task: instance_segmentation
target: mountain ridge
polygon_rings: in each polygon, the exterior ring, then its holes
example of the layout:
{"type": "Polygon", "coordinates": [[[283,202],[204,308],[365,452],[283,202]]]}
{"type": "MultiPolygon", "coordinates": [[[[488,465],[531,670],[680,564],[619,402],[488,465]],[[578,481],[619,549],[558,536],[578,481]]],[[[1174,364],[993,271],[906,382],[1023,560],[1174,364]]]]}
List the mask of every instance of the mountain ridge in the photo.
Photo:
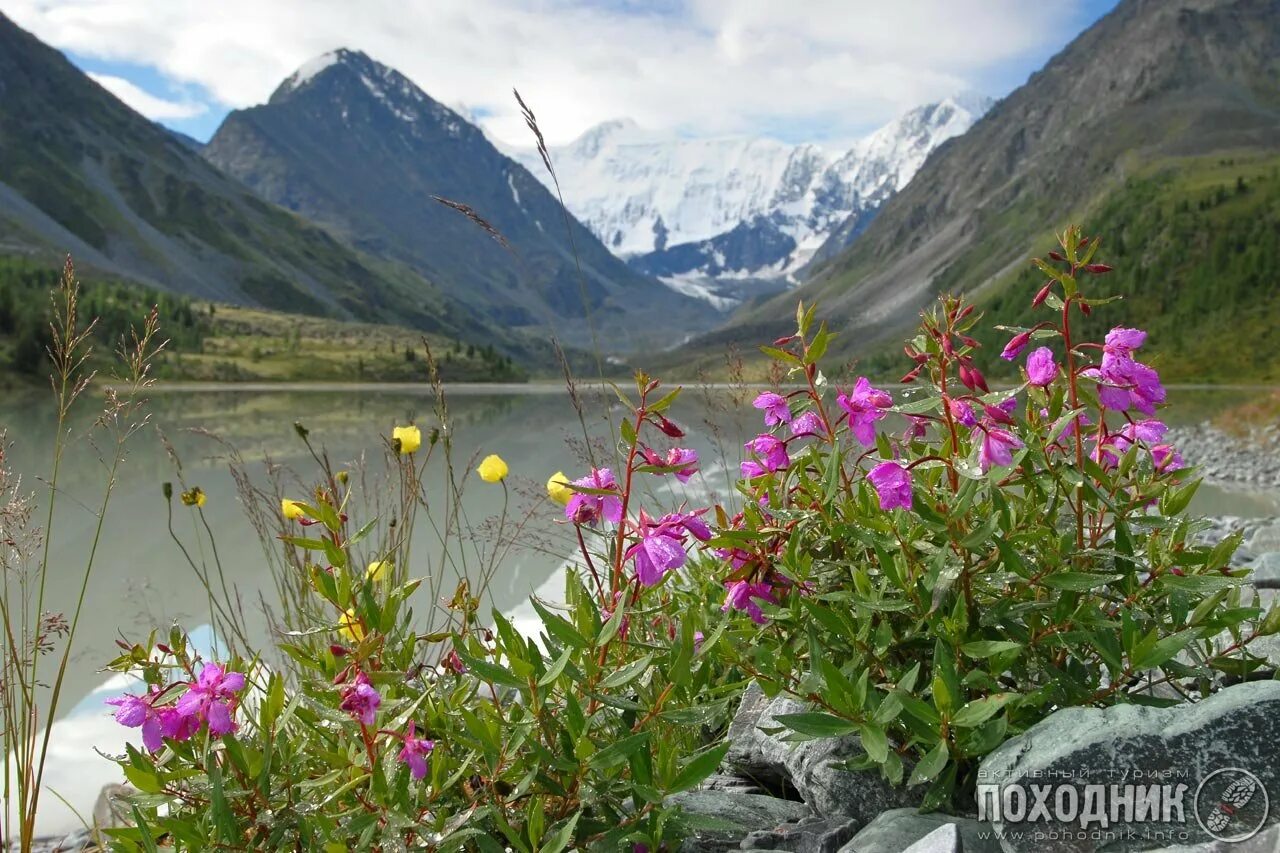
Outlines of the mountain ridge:
{"type": "MultiPolygon", "coordinates": [[[[674,138],[644,129],[630,119],[609,120],[585,131],[575,141],[550,150],[567,204],[609,248],[643,272],[664,277],[695,275],[710,278],[791,278],[827,243],[829,254],[839,250],[838,241],[856,236],[858,221],[868,222],[883,201],[907,183],[929,153],[947,139],[966,130],[992,101],[972,93],[912,109],[838,153],[812,143],[788,144],[766,137],[674,138]]],[[[514,153],[548,185],[551,177],[536,170],[541,155],[525,149],[514,153]]]]}
{"type": "Polygon", "coordinates": [[[710,324],[713,310],[629,269],[571,217],[566,218],[557,201],[526,169],[495,148],[481,130],[430,97],[405,76],[358,51],[343,49],[313,60],[282,82],[266,104],[230,113],[201,154],[262,196],[323,225],[364,251],[405,264],[426,277],[450,284],[458,301],[503,326],[522,330],[546,325],[572,344],[587,345],[598,335],[612,352],[673,342],[662,327],[684,334],[710,324]],[[493,229],[491,233],[456,210],[432,201],[435,196],[465,205],[493,229]]]}
{"type": "Polygon", "coordinates": [[[1280,6],[1266,0],[1189,0],[1175,5],[1145,0],[1125,0],[1056,55],[1024,85],[999,102],[965,134],[944,144],[903,191],[885,204],[869,227],[848,249],[819,264],[800,290],[745,310],[723,328],[691,343],[690,353],[713,351],[730,342],[769,339],[787,331],[783,322],[797,298],[820,304],[820,312],[842,332],[841,355],[865,354],[914,323],[916,314],[940,289],[977,292],[1026,260],[1043,236],[1082,216],[1125,185],[1125,176],[1150,160],[1243,150],[1275,151],[1280,145],[1280,6]]]}

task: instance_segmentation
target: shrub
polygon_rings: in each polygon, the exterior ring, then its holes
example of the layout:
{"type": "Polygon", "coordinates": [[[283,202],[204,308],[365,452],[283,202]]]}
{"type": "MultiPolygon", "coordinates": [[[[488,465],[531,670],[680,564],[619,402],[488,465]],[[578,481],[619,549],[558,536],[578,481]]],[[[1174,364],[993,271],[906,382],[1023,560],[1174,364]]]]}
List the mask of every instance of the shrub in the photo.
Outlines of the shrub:
{"type": "MultiPolygon", "coordinates": [[[[555,608],[534,601],[544,629],[537,641],[521,635],[501,613],[481,614],[481,601],[512,523],[504,507],[493,554],[465,566],[450,562],[470,548],[445,549],[450,564],[433,566],[436,578],[457,567],[463,576],[443,606],[415,619],[408,602],[423,580],[408,578],[414,514],[430,502],[461,535],[460,502],[425,492],[426,469],[441,464],[450,493],[461,490],[451,466],[451,423],[442,402],[438,428],[396,427],[389,443],[397,497],[383,518],[356,518],[355,478],[329,470],[320,451],[321,481],[306,497],[275,503],[283,550],[281,660],[274,667],[246,648],[230,602],[210,602],[211,616],[233,648],[218,661],[200,659],[180,630],[125,647],[111,668],[141,676],[145,687],[111,701],[121,724],[142,729],[143,749],[130,747],[120,766],[142,795],[134,800],[138,826],[111,831],[119,849],[150,849],[162,835],[177,849],[457,849],[549,851],[588,847],[612,851],[638,843],[657,850],[663,838],[681,833],[663,798],[696,785],[718,765],[725,749],[704,736],[722,727],[733,694],[702,630],[718,614],[673,585],[657,586],[693,544],[711,536],[699,512],[654,513],[652,503],[642,509],[642,478],[690,476],[697,468],[697,454],[679,448],[653,449],[682,433],[663,413],[677,394],[660,395],[658,382],[640,376],[630,419],[622,426],[618,475],[602,467],[571,483],[559,473],[548,482],[545,501],[560,505],[579,545],[579,565],[567,574],[565,604],[555,608]]],[[[507,488],[508,465],[492,454],[475,469],[483,488],[507,488]]],[[[183,483],[182,504],[201,513],[203,493],[183,483]]]]}
{"type": "MultiPolygon", "coordinates": [[[[1157,372],[1137,359],[1146,334],[1116,327],[1099,343],[1081,339],[1079,325],[1102,300],[1081,287],[1110,270],[1093,259],[1099,243],[1070,228],[1040,268],[1049,279],[1032,301],[1048,319],[1013,334],[1001,356],[1024,361],[1021,385],[993,392],[975,363],[977,311],[962,299],[944,296],[906,348],[916,392],[898,401],[864,377],[834,387],[818,366],[833,334],[800,306],[796,332],[764,350],[800,388],[762,392],[754,401],[768,429],[748,442],[738,485],[742,508],[665,506],[645,485],[695,475],[700,462],[668,412],[678,395],[639,373],[635,400],[618,391],[625,410],[611,467],[593,461],[584,477],[552,476],[545,486],[576,543],[562,606],[533,602],[543,626],[537,640],[523,636],[500,612],[480,616],[485,589],[510,541],[506,462],[491,454],[475,470],[484,487],[505,490],[494,549],[450,548],[445,537],[468,537],[452,455],[452,424],[439,386],[436,427],[398,426],[386,446],[395,476],[381,516],[361,511],[352,478],[333,470],[300,424],[295,427],[320,467],[319,483],[302,498],[268,494],[282,549],[272,556],[281,604],[279,660],[251,651],[230,600],[209,607],[231,647],[221,661],[201,660],[180,632],[126,647],[112,668],[141,675],[146,689],[114,700],[118,720],[143,729],[144,749],[131,748],[120,763],[135,786],[137,827],[113,830],[119,849],[152,849],[161,833],[177,848],[565,850],[657,849],[692,826],[666,798],[698,784],[717,767],[728,746],[716,743],[746,677],[811,702],[815,709],[779,718],[794,739],[856,733],[864,751],[851,767],[880,770],[891,783],[923,786],[925,807],[955,806],[970,789],[981,756],[1059,707],[1123,702],[1167,704],[1209,692],[1221,674],[1244,678],[1261,663],[1246,650],[1253,639],[1280,630],[1280,609],[1263,614],[1228,563],[1238,540],[1197,545],[1198,523],[1184,516],[1197,485],[1153,415],[1165,396],[1157,372]],[[446,570],[460,577],[446,603],[414,617],[408,601],[424,580],[408,578],[414,517],[430,503],[440,519],[441,557],[425,578],[433,601],[446,570]],[[425,471],[440,465],[445,495],[426,494],[425,471]]],[[[183,482],[183,504],[201,513],[203,493],[183,482]]],[[[246,502],[264,497],[239,476],[246,502]]]]}
{"type": "Polygon", "coordinates": [[[1016,328],[1001,357],[1014,361],[1030,346],[1017,388],[992,391],[973,361],[978,312],[961,298],[943,297],[904,350],[913,365],[902,381],[924,387],[898,403],[863,377],[838,394],[818,367],[832,333],[814,325],[814,309],[797,311],[797,332],[765,350],[805,386],[784,396],[768,391],[755,400],[770,430],[749,442],[740,488],[748,503],[712,540],[728,560],[728,606],[750,613],[717,648],[771,692],[783,690],[812,702],[816,710],[780,719],[798,738],[857,733],[865,754],[854,767],[878,767],[893,784],[927,784],[925,806],[945,806],[971,791],[978,759],[1059,707],[1129,702],[1165,705],[1206,693],[1219,673],[1242,677],[1262,663],[1245,648],[1253,638],[1280,630],[1280,610],[1266,615],[1239,591],[1243,573],[1228,566],[1238,535],[1212,547],[1195,544],[1199,524],[1183,515],[1199,483],[1164,439],[1166,426],[1152,416],[1166,396],[1155,370],[1137,360],[1146,333],[1115,327],[1100,344],[1079,337],[1080,321],[1103,301],[1087,287],[1110,268],[1093,260],[1098,244],[1072,228],[1060,237],[1061,249],[1034,263],[1048,279],[1032,301],[1048,316],[1031,328],[1016,328]],[[905,432],[893,436],[881,429],[891,414],[901,416],[905,432]]]}

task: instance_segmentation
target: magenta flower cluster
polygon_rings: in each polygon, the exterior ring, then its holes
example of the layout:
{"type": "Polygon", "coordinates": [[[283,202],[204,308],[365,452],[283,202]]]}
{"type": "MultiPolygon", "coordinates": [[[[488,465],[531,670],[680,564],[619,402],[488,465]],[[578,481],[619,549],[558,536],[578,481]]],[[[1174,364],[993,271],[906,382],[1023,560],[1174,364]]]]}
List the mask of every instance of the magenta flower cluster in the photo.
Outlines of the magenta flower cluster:
{"type": "Polygon", "coordinates": [[[204,727],[215,738],[233,733],[236,728],[233,715],[238,693],[245,688],[245,676],[238,672],[229,672],[216,663],[206,663],[194,681],[185,685],[185,689],[173,704],[161,704],[183,683],[176,683],[165,688],[152,688],[144,697],[130,694],[107,700],[106,704],[117,707],[114,718],[122,725],[132,728],[141,727],[144,748],[152,752],[159,750],[165,738],[177,741],[187,741],[204,727]]]}

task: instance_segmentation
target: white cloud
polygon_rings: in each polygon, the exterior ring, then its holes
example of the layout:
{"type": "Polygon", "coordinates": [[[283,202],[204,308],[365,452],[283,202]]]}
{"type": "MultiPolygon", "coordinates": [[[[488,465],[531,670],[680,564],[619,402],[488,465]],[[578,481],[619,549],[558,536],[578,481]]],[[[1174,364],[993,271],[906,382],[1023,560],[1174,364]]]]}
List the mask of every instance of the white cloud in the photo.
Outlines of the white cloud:
{"type": "Polygon", "coordinates": [[[682,5],[610,2],[608,6],[565,0],[220,0],[8,0],[7,14],[55,46],[100,59],[149,64],[179,84],[199,84],[225,105],[240,107],[263,102],[277,84],[303,62],[334,47],[353,47],[403,71],[435,98],[484,110],[486,130],[504,141],[525,145],[529,139],[509,90],[516,85],[535,110],[550,142],[564,142],[601,120],[628,115],[645,126],[699,134],[759,132],[760,128],[814,127],[813,136],[846,136],[881,123],[911,106],[967,88],[1005,62],[1030,59],[1035,67],[1074,33],[1063,29],[1078,25],[1082,0],[810,0],[686,0],[682,5]]]}
{"type": "Polygon", "coordinates": [[[90,77],[130,107],[148,118],[155,120],[178,119],[187,119],[201,115],[208,111],[207,105],[187,100],[179,101],[168,100],[151,94],[128,80],[118,76],[94,73],[89,73],[90,77]]]}

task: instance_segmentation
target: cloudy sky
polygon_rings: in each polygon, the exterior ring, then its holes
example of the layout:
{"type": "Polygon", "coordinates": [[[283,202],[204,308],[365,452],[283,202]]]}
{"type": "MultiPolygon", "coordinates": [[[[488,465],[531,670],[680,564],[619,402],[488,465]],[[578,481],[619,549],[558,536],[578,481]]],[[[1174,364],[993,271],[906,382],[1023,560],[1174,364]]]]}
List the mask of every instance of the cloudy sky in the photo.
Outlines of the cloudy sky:
{"type": "Polygon", "coordinates": [[[68,56],[124,101],[154,119],[205,140],[229,110],[263,102],[281,80],[308,59],[338,47],[356,48],[408,75],[433,97],[452,106],[465,105],[493,136],[522,146],[529,141],[510,92],[517,86],[536,112],[550,142],[566,142],[599,121],[629,116],[648,128],[695,136],[742,134],[839,144],[872,130],[910,107],[965,90],[1003,96],[1116,2],[1112,0],[216,0],[0,0],[0,10],[68,56]]]}

